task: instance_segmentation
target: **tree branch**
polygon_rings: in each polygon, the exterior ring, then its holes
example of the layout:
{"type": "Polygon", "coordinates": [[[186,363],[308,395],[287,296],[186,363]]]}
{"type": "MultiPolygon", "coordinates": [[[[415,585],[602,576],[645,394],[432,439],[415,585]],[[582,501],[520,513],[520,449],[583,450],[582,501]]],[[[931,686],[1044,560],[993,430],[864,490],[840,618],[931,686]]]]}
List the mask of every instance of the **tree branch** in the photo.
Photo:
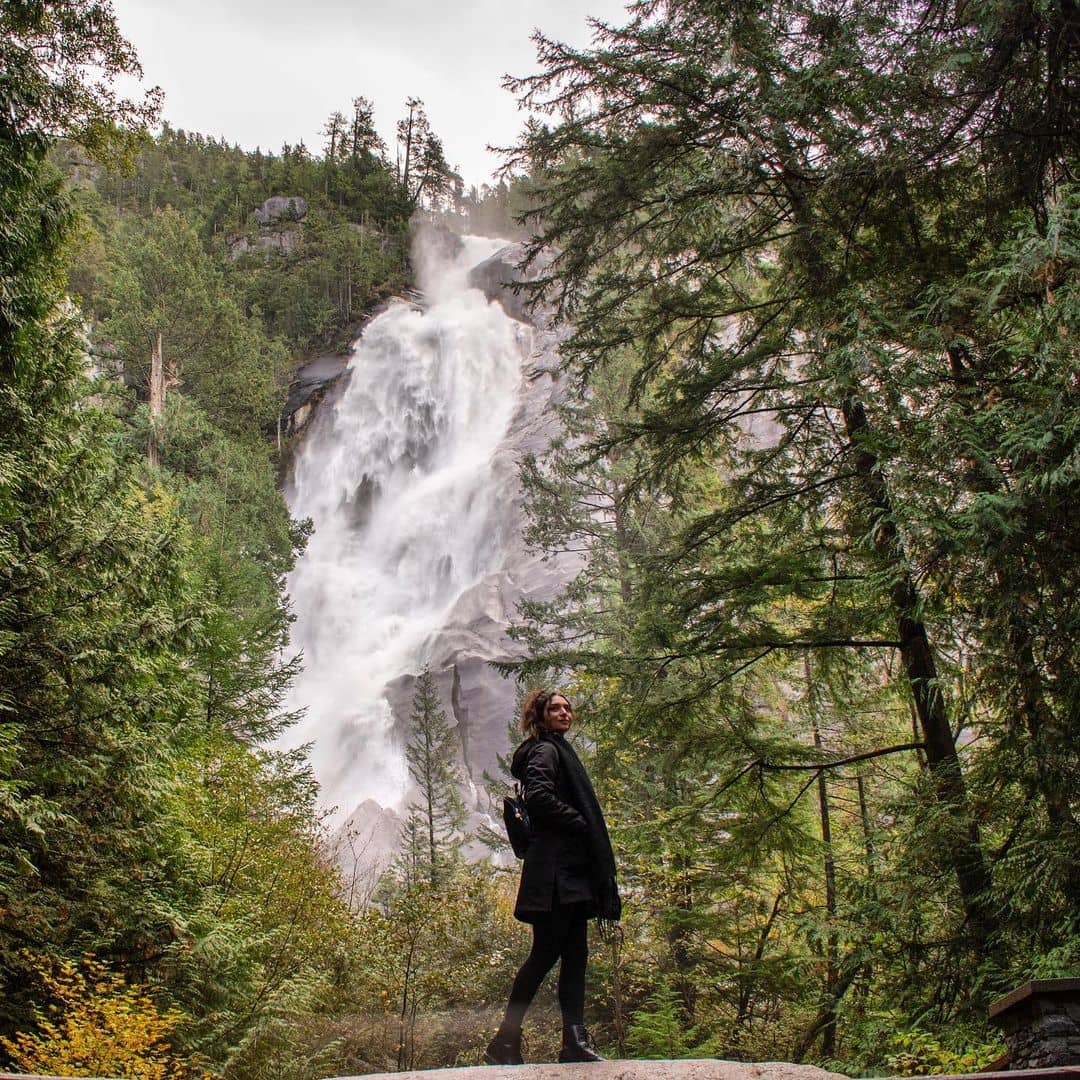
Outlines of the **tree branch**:
{"type": "Polygon", "coordinates": [[[776,772],[785,771],[820,771],[856,763],[895,753],[925,749],[924,742],[912,742],[879,749],[843,758],[811,763],[775,764],[759,759],[750,764],[750,768],[756,768],[760,771],[776,772]]]}

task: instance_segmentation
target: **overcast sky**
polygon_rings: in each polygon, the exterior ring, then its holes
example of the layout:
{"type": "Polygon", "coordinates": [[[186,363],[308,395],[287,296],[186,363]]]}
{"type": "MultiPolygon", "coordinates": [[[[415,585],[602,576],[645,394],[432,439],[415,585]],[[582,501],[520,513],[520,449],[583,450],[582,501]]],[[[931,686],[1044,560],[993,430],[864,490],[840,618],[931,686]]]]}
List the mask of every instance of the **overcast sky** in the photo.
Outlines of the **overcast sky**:
{"type": "Polygon", "coordinates": [[[512,96],[500,87],[503,74],[523,75],[536,71],[532,29],[583,46],[591,39],[586,16],[621,22],[623,0],[461,0],[456,4],[433,0],[189,0],[113,0],[119,27],[137,49],[149,85],[160,85],[165,92],[164,118],[176,127],[226,139],[249,149],[279,150],[282,144],[302,141],[314,152],[322,150],[321,128],[332,111],[350,112],[352,98],[361,94],[374,101],[377,126],[389,145],[393,144],[394,127],[408,95],[423,98],[433,130],[442,138],[448,162],[460,169],[467,185],[485,182],[499,165],[498,156],[485,152],[485,146],[512,143],[523,122],[512,96]]]}

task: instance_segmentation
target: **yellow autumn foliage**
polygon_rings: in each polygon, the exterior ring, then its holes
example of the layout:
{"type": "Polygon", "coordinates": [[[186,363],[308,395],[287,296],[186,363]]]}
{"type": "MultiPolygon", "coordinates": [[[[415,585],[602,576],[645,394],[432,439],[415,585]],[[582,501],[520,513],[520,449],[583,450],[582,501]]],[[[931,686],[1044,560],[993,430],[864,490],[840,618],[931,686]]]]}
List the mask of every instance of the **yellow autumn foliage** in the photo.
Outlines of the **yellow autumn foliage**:
{"type": "Polygon", "coordinates": [[[88,956],[78,966],[68,961],[31,958],[48,1004],[38,1015],[37,1031],[17,1034],[12,1038],[0,1037],[0,1045],[9,1054],[13,1068],[38,1075],[131,1078],[135,1080],[189,1080],[199,1074],[189,1063],[173,1057],[167,1040],[184,1016],[176,1009],[161,1010],[144,987],[127,985],[122,977],[88,956]]]}

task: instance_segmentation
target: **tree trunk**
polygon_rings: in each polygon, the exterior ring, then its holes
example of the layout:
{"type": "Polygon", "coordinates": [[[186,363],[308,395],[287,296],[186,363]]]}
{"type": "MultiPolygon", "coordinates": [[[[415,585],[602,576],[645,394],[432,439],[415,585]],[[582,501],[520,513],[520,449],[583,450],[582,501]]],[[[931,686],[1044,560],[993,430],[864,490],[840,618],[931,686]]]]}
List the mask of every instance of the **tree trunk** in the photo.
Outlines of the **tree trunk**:
{"type": "MultiPolygon", "coordinates": [[[[693,980],[695,965],[690,946],[691,935],[683,919],[679,918],[669,929],[666,936],[675,973],[673,986],[681,1001],[684,1021],[688,1027],[693,1025],[696,1008],[697,989],[693,980]]],[[[694,900],[691,876],[691,859],[685,851],[681,851],[673,857],[674,898],[671,907],[679,916],[694,912],[694,900]]]]}
{"type": "Polygon", "coordinates": [[[1020,703],[1025,727],[1030,737],[1036,769],[1037,781],[1044,799],[1049,819],[1056,829],[1075,829],[1076,821],[1071,811],[1067,792],[1062,790],[1060,778],[1055,774],[1053,748],[1057,726],[1055,715],[1046,699],[1042,679],[1034,653],[1031,633],[1014,611],[1008,619],[1008,636],[1016,667],[1020,703]]]}
{"type": "MultiPolygon", "coordinates": [[[[846,432],[855,453],[855,466],[868,502],[874,547],[883,562],[895,572],[889,595],[899,630],[900,650],[925,747],[927,769],[932,778],[935,797],[956,830],[953,836],[945,839],[946,857],[955,872],[964,906],[969,936],[977,953],[985,953],[992,920],[986,903],[990,880],[981,849],[978,828],[969,815],[963,777],[941,691],[936,666],[924,623],[918,617],[919,597],[893,516],[891,503],[877,457],[865,444],[870,427],[864,406],[853,397],[847,397],[841,406],[846,432]]],[[[800,254],[819,285],[828,281],[827,263],[817,245],[814,219],[798,168],[783,169],[781,175],[799,230],[800,254]]],[[[792,158],[786,131],[778,129],[772,133],[777,146],[784,150],[784,161],[792,158]]]]}
{"type": "Polygon", "coordinates": [[[610,935],[611,971],[611,991],[613,1014],[613,1026],[619,1057],[624,1059],[626,1052],[625,1039],[626,1029],[623,998],[621,957],[621,930],[610,935]]]}
{"type": "Polygon", "coordinates": [[[739,988],[738,1010],[733,1026],[730,1041],[730,1051],[733,1055],[738,1052],[744,1027],[750,1015],[754,985],[754,977],[760,964],[772,930],[780,915],[783,902],[787,894],[782,887],[776,896],[770,913],[760,932],[752,958],[752,968],[748,974],[744,969],[744,964],[740,956],[736,978],[739,988]]]}
{"type": "Polygon", "coordinates": [[[975,950],[984,955],[992,927],[992,918],[986,902],[990,879],[982,853],[978,825],[969,816],[965,785],[925,624],[918,616],[920,600],[892,513],[891,501],[876,456],[865,446],[869,425],[864,407],[850,397],[841,406],[847,434],[855,451],[855,465],[869,504],[874,548],[885,564],[895,572],[889,595],[897,622],[900,651],[920,728],[935,797],[953,829],[952,835],[942,837],[945,853],[955,872],[965,911],[968,935],[975,950]]]}
{"type": "Polygon", "coordinates": [[[793,1063],[801,1063],[810,1049],[821,1030],[835,1014],[838,1005],[861,969],[861,963],[858,958],[857,951],[852,951],[840,967],[836,984],[830,992],[824,1005],[795,1046],[791,1059],[793,1063]]]}
{"type": "Polygon", "coordinates": [[[876,870],[876,855],[865,788],[865,781],[861,768],[856,775],[857,790],[860,813],[868,878],[873,880],[876,870]]]}
{"type": "Polygon", "coordinates": [[[160,465],[159,431],[160,418],[163,412],[165,397],[165,383],[162,353],[162,336],[159,331],[156,337],[151,359],[149,394],[150,428],[148,443],[148,459],[151,467],[156,468],[160,465]]]}
{"type": "MultiPolygon", "coordinates": [[[[836,987],[838,983],[838,941],[835,927],[837,913],[836,870],[831,838],[831,819],[825,770],[820,770],[817,777],[821,834],[823,849],[826,909],[829,926],[826,942],[826,988],[827,1000],[832,1006],[822,1027],[822,1054],[826,1057],[835,1057],[836,1041],[836,987]]],[[[822,751],[822,742],[816,718],[812,718],[812,733],[815,750],[822,751]]],[[[806,661],[807,676],[809,676],[809,661],[806,661]]]]}

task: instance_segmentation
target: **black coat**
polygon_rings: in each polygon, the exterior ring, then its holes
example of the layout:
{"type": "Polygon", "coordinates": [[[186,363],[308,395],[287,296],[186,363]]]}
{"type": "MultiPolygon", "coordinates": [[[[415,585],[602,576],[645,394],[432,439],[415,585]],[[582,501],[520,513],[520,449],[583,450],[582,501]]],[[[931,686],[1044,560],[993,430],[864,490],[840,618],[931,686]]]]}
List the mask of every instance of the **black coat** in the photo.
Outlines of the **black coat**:
{"type": "Polygon", "coordinates": [[[539,739],[528,739],[516,749],[511,766],[511,774],[523,784],[532,828],[532,838],[525,856],[514,915],[520,921],[533,922],[538,914],[550,912],[554,905],[583,903],[590,918],[598,913],[599,899],[590,844],[589,825],[575,802],[574,780],[567,768],[561,768],[559,750],[554,741],[562,736],[544,732],[539,739]]]}

